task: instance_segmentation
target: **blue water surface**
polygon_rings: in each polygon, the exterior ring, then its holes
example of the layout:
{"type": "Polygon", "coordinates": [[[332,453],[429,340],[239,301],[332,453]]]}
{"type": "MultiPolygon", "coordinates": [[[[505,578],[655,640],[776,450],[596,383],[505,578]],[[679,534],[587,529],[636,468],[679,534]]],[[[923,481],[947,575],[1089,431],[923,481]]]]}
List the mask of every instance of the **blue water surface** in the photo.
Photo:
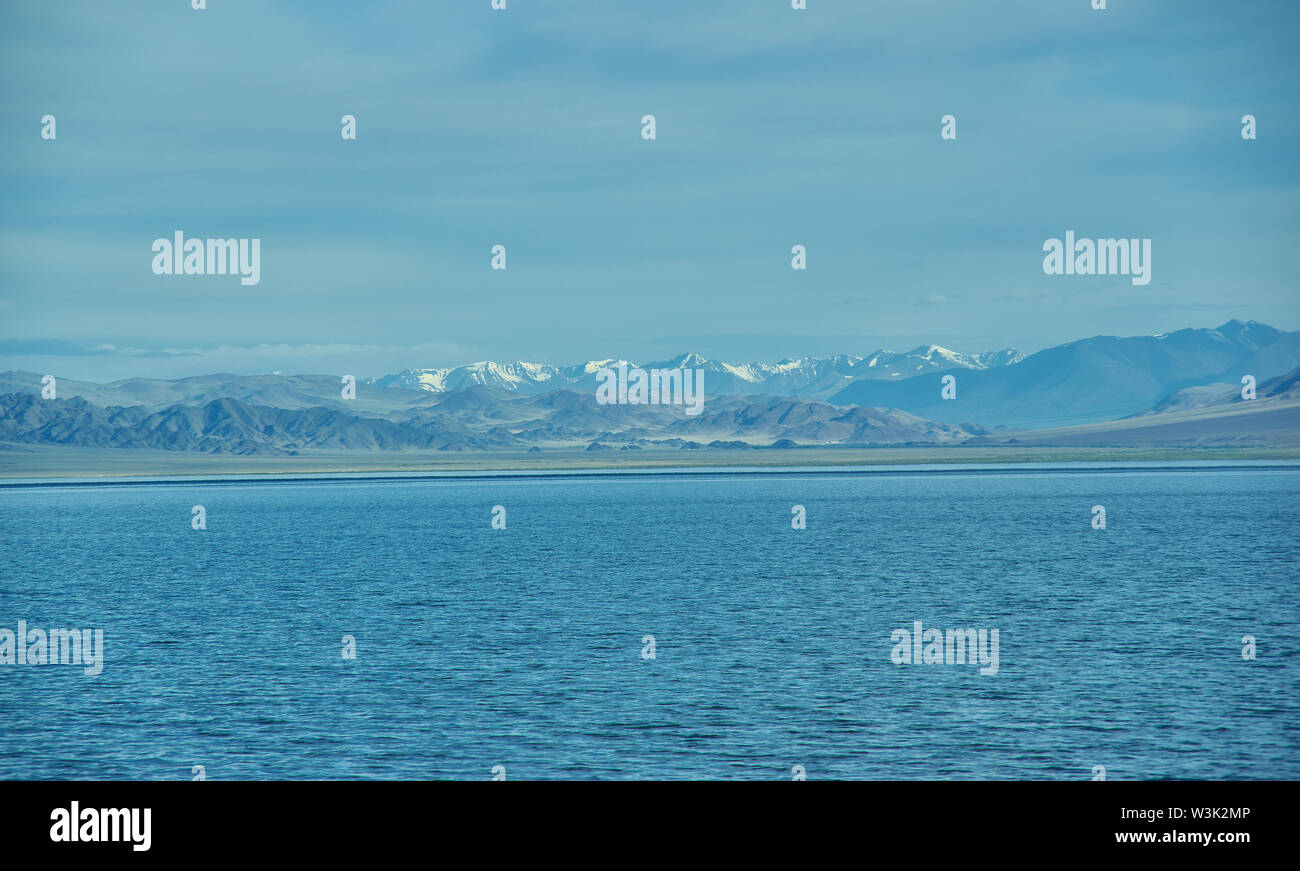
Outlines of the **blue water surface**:
{"type": "Polygon", "coordinates": [[[199,764],[209,779],[490,778],[496,765],[511,779],[786,778],[800,765],[810,778],[1090,779],[1100,765],[1109,779],[1300,778],[1300,654],[1299,468],[1036,469],[555,476],[541,477],[0,487],[0,627],[102,627],[107,657],[98,677],[72,665],[0,665],[0,778],[187,779],[199,764]],[[927,627],[999,629],[999,672],[981,675],[978,665],[894,664],[891,633],[918,620],[927,627]],[[207,530],[191,529],[191,506],[205,506],[207,530]],[[807,529],[791,528],[793,505],[806,506],[807,529]],[[1092,528],[1092,506],[1106,506],[1107,529],[1092,528]],[[493,505],[506,507],[506,530],[491,528],[493,505]],[[356,659],[342,658],[343,635],[356,637],[356,659]],[[1256,659],[1242,658],[1244,635],[1256,639],[1256,659]],[[645,635],[654,636],[655,659],[644,659],[645,635]]]}

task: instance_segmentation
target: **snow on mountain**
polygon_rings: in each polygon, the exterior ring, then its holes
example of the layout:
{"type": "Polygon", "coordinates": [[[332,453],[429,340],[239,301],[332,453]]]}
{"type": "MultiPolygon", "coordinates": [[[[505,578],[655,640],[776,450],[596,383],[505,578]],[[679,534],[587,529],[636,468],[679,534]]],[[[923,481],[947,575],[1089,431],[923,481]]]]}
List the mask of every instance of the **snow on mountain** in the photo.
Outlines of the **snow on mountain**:
{"type": "MultiPolygon", "coordinates": [[[[1122,337],[1096,336],[1048,348],[1010,365],[1019,355],[970,358],[982,366],[959,375],[958,401],[944,400],[931,370],[915,371],[919,361],[929,360],[936,370],[960,361],[928,346],[911,351],[905,365],[913,370],[903,378],[859,378],[826,399],[833,404],[896,408],[930,419],[957,423],[974,420],[986,426],[1057,427],[1111,420],[1145,411],[1178,391],[1205,385],[1240,386],[1242,375],[1252,374],[1259,383],[1300,366],[1300,331],[1287,333],[1263,324],[1233,320],[1215,329],[1183,329],[1155,336],[1122,337]]],[[[1170,401],[1171,408],[1201,402],[1207,391],[1193,391],[1170,401]]]]}
{"type": "MultiPolygon", "coordinates": [[[[706,391],[711,394],[829,396],[857,379],[903,379],[920,373],[950,369],[986,369],[1018,363],[1024,356],[1011,349],[968,355],[935,345],[924,345],[903,353],[881,350],[866,358],[850,355],[837,355],[825,358],[786,358],[776,362],[729,363],[708,359],[696,353],[684,353],[664,361],[639,363],[644,369],[700,368],[705,370],[706,391]]],[[[564,388],[594,390],[597,370],[619,365],[616,358],[568,366],[558,366],[520,361],[505,363],[482,361],[449,368],[405,370],[366,381],[373,386],[425,390],[436,394],[478,384],[528,395],[564,388]]]]}

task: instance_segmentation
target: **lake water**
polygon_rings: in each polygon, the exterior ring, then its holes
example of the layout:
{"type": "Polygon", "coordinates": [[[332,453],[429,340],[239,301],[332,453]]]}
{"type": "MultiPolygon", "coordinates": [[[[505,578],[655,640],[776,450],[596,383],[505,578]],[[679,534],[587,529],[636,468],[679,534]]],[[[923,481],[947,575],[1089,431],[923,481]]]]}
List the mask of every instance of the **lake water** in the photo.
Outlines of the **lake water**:
{"type": "Polygon", "coordinates": [[[103,628],[104,671],[88,677],[79,666],[0,664],[0,778],[189,779],[200,764],[209,779],[488,778],[502,765],[508,778],[633,778],[788,779],[802,765],[809,778],[1089,779],[1103,765],[1108,779],[1300,778],[1300,546],[1297,542],[1300,466],[1206,468],[1050,469],[682,474],[0,487],[0,627],[103,628]],[[928,627],[999,630],[998,673],[963,664],[895,664],[891,632],[928,627]],[[207,529],[191,529],[191,506],[205,507],[207,529]],[[806,507],[807,529],[791,529],[793,505],[806,507]],[[506,529],[491,528],[493,505],[506,507],[506,529]],[[1093,529],[1091,507],[1104,505],[1107,529],[1093,529]],[[356,638],[356,659],[342,657],[344,634],[356,638]],[[1243,659],[1244,635],[1256,639],[1256,659],[1243,659]]]}

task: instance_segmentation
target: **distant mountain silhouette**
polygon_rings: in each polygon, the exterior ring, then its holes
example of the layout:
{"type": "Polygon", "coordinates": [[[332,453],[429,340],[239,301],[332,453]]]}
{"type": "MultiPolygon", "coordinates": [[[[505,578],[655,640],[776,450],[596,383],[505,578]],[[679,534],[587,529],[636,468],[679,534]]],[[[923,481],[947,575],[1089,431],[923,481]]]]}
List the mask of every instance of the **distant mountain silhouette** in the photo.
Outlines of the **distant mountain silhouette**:
{"type": "MultiPolygon", "coordinates": [[[[688,353],[644,368],[704,368],[706,401],[699,416],[685,415],[682,406],[600,405],[595,401],[595,372],[609,360],[564,367],[486,363],[446,370],[409,370],[358,384],[355,399],[342,399],[337,375],[208,375],[172,380],[133,378],[106,384],[57,379],[57,399],[41,400],[42,375],[19,371],[0,373],[0,442],[276,454],[310,450],[483,450],[600,445],[735,449],[738,444],[952,444],[975,438],[991,444],[1003,436],[988,428],[1043,429],[1224,406],[1238,402],[1242,374],[1256,377],[1259,403],[1295,399],[1300,361],[1300,334],[1235,319],[1215,329],[1186,329],[1157,337],[1090,337],[1023,357],[1012,351],[967,356],[928,344],[902,354],[879,352],[864,358],[846,356],[733,366],[688,353]],[[957,398],[941,399],[941,378],[955,376],[957,398]],[[826,401],[800,392],[831,395],[826,401]]],[[[1292,418],[1284,413],[1269,426],[1281,433],[1292,418]]],[[[1189,426],[1208,420],[1206,412],[1186,418],[1189,426]]],[[[1233,438],[1219,421],[1216,438],[1233,438]]],[[[1196,435],[1180,431],[1180,444],[1196,435]]]]}
{"type": "Polygon", "coordinates": [[[936,420],[950,421],[975,420],[985,425],[1047,427],[1110,420],[1145,411],[1170,394],[1195,385],[1239,381],[1240,374],[1253,374],[1261,381],[1300,366],[1300,332],[1283,332],[1262,324],[1232,320],[1217,329],[1186,329],[1160,336],[1124,338],[1094,337],[1047,349],[1006,367],[955,373],[957,399],[942,400],[940,375],[934,374],[891,382],[859,380],[830,397],[829,402],[846,405],[871,405],[902,409],[936,420]]]}

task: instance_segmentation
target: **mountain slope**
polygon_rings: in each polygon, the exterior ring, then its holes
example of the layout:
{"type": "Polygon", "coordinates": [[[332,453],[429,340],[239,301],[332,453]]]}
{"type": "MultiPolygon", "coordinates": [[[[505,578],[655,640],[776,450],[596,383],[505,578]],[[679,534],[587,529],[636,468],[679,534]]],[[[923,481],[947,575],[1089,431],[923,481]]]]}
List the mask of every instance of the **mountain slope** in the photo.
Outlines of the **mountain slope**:
{"type": "Polygon", "coordinates": [[[290,455],[313,450],[484,450],[585,446],[593,442],[617,445],[669,444],[694,448],[713,441],[743,442],[743,446],[765,446],[783,438],[806,444],[946,444],[960,442],[986,430],[953,426],[883,409],[843,409],[821,402],[784,398],[717,397],[708,402],[702,415],[688,416],[680,405],[598,405],[593,394],[559,391],[535,397],[521,397],[479,385],[446,394],[438,405],[379,416],[354,413],[330,407],[279,409],[222,397],[203,404],[179,403],[158,410],[141,406],[100,408],[80,397],[46,400],[30,393],[0,394],[0,442],[195,451],[244,455],[290,455]]]}
{"type": "Polygon", "coordinates": [[[1010,433],[1003,432],[975,438],[964,444],[971,447],[1000,445],[1026,447],[1300,447],[1300,399],[1291,398],[1275,401],[1254,401],[1210,407],[1189,409],[1093,424],[1010,433]]]}
{"type": "Polygon", "coordinates": [[[1216,382],[1201,386],[1185,388],[1162,399],[1145,414],[1158,414],[1204,407],[1221,406],[1237,403],[1300,398],[1300,365],[1290,371],[1256,384],[1256,400],[1247,400],[1242,397],[1242,385],[1238,383],[1216,382]]]}
{"type": "Polygon", "coordinates": [[[881,405],[944,421],[978,420],[981,424],[1044,427],[1109,420],[1143,411],[1180,387],[1215,382],[1247,361],[1258,365],[1257,378],[1271,377],[1296,365],[1290,350],[1300,336],[1260,324],[1231,321],[1216,330],[1188,329],[1153,337],[1094,337],[1047,349],[1010,366],[957,373],[957,399],[942,400],[940,377],[936,374],[892,382],[858,380],[829,398],[833,403],[881,405]],[[1264,366],[1284,366],[1284,370],[1268,371],[1264,366]]]}

